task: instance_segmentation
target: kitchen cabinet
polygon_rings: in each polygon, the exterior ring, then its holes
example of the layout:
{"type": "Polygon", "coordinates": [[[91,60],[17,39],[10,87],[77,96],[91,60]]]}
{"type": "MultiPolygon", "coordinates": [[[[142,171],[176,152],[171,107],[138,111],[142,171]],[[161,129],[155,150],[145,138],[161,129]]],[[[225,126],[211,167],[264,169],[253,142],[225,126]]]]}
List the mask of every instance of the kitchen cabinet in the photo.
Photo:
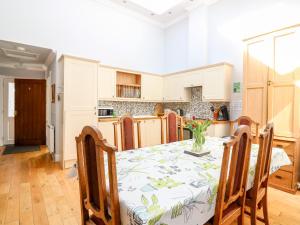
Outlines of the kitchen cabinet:
{"type": "Polygon", "coordinates": [[[207,68],[202,71],[203,80],[202,91],[202,97],[203,101],[218,102],[229,102],[231,97],[232,83],[232,67],[228,65],[222,65],[220,66],[207,68]]]}
{"type": "Polygon", "coordinates": [[[207,131],[207,135],[211,137],[219,137],[230,136],[230,127],[229,122],[225,122],[223,123],[218,123],[212,124],[208,127],[207,131]]]}
{"type": "Polygon", "coordinates": [[[183,82],[185,88],[191,87],[202,86],[203,86],[204,81],[203,80],[203,72],[200,70],[196,70],[198,71],[194,71],[181,74],[183,82]]]}
{"type": "MultiPolygon", "coordinates": [[[[155,118],[151,119],[140,119],[141,123],[141,146],[144,147],[158,145],[161,143],[161,132],[160,119],[158,118],[155,118]]],[[[114,130],[113,123],[117,121],[117,120],[113,121],[108,121],[98,122],[98,128],[101,132],[103,136],[107,141],[110,145],[115,145],[114,140],[114,130]]],[[[121,144],[121,133],[119,125],[117,128],[118,138],[118,146],[120,150],[121,144]]],[[[136,123],[134,128],[135,136],[135,143],[137,149],[138,145],[137,125],[136,123]]]]}
{"type": "Polygon", "coordinates": [[[184,76],[178,75],[172,75],[164,78],[164,87],[163,85],[164,91],[164,96],[163,100],[167,102],[175,101],[176,102],[186,102],[190,101],[191,97],[191,91],[189,88],[185,88],[184,81],[185,80],[184,76]]]}
{"type": "MultiPolygon", "coordinates": [[[[70,168],[76,161],[77,157],[75,137],[79,135],[84,126],[97,126],[97,120],[96,110],[97,102],[97,90],[98,68],[98,61],[63,55],[60,59],[59,62],[60,75],[62,76],[64,88],[63,94],[60,94],[60,100],[62,100],[62,115],[63,119],[62,130],[62,141],[58,141],[58,144],[62,142],[62,151],[61,164],[63,168],[70,168]]],[[[61,149],[60,145],[59,149],[61,149]]]]}
{"type": "Polygon", "coordinates": [[[157,145],[161,144],[161,122],[159,118],[155,119],[153,119],[141,120],[141,143],[142,147],[145,147],[157,145]]]}
{"type": "Polygon", "coordinates": [[[163,77],[159,76],[144,74],[142,74],[142,79],[141,84],[142,82],[141,92],[142,100],[151,101],[162,101],[163,97],[163,77]]]}
{"type": "MultiPolygon", "coordinates": [[[[109,144],[114,146],[115,145],[114,140],[114,129],[113,122],[109,121],[111,122],[98,122],[98,128],[102,134],[103,138],[105,138],[109,144]]],[[[121,139],[120,138],[120,142],[117,144],[120,144],[119,146],[121,146],[121,139]]],[[[120,129],[118,129],[118,133],[120,136],[120,129]]]]}
{"type": "Polygon", "coordinates": [[[98,99],[106,99],[110,100],[115,98],[116,96],[116,70],[112,68],[107,67],[99,66],[98,79],[98,99]]]}
{"type": "Polygon", "coordinates": [[[203,101],[210,102],[229,102],[231,97],[232,83],[232,66],[225,63],[218,64],[209,66],[188,71],[181,72],[164,77],[164,101],[191,101],[191,87],[201,86],[203,91],[202,92],[202,97],[203,101]]]}

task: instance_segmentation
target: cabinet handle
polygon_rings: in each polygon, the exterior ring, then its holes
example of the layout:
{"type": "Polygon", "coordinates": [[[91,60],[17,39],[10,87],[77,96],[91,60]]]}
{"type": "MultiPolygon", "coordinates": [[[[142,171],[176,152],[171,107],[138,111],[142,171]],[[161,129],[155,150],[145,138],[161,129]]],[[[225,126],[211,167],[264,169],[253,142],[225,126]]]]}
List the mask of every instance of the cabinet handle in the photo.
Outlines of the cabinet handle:
{"type": "Polygon", "coordinates": [[[278,179],[283,179],[283,177],[279,175],[274,176],[278,179]]]}
{"type": "Polygon", "coordinates": [[[284,149],[283,148],[285,147],[283,145],[277,144],[276,147],[284,149]]]}

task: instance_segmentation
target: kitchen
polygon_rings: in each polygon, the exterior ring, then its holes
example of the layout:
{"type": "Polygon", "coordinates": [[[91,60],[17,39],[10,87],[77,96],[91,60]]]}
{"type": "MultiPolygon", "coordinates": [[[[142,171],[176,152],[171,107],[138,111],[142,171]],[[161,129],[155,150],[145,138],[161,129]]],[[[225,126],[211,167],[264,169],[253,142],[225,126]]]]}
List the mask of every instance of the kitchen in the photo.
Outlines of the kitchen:
{"type": "MultiPolygon", "coordinates": [[[[92,124],[98,127],[109,143],[121,146],[121,139],[119,134],[115,141],[115,132],[121,134],[121,130],[114,131],[114,124],[120,116],[130,115],[141,122],[141,147],[157,145],[162,143],[161,134],[162,125],[159,116],[163,115],[164,111],[178,111],[186,120],[197,119],[209,119],[214,121],[207,131],[208,135],[221,137],[230,135],[229,117],[225,111],[230,111],[230,101],[232,93],[232,75],[233,65],[223,62],[168,74],[155,74],[103,65],[99,61],[71,56],[63,55],[59,61],[59,67],[65,84],[64,93],[58,93],[64,100],[60,101],[64,122],[62,130],[63,134],[58,143],[62,143],[61,164],[62,168],[71,168],[76,161],[76,147],[72,137],[78,134],[81,128],[87,124],[92,124]],[[223,105],[224,116],[212,112],[212,108],[216,111],[223,105]],[[82,92],[77,92],[79,86],[82,92]],[[84,73],[84,78],[80,75],[84,73]]],[[[190,133],[185,129],[185,138],[190,138],[190,133]]]]}
{"type": "MultiPolygon", "coordinates": [[[[178,115],[183,116],[185,121],[193,119],[196,120],[203,120],[208,119],[213,121],[207,132],[209,136],[218,136],[220,137],[229,135],[229,118],[228,113],[231,88],[231,74],[232,66],[228,64],[222,63],[220,64],[203,67],[168,75],[164,78],[159,77],[152,75],[134,72],[118,68],[100,68],[99,80],[98,85],[100,88],[98,93],[100,93],[98,104],[98,126],[110,144],[114,142],[113,123],[117,121],[119,117],[126,115],[131,115],[137,120],[141,121],[141,146],[143,147],[161,144],[161,124],[160,117],[170,111],[175,111],[178,115]],[[101,92],[102,86],[113,85],[115,78],[117,82],[116,89],[112,89],[117,91],[116,96],[108,99],[102,97],[101,92]],[[226,87],[221,84],[220,89],[215,89],[215,84],[210,83],[206,76],[210,76],[213,74],[227,80],[223,84],[230,84],[226,87]],[[101,76],[114,77],[106,83],[101,83],[101,76]],[[147,86],[158,89],[149,91],[157,96],[151,96],[147,95],[147,86]],[[140,88],[141,95],[136,94],[136,90],[130,91],[131,86],[135,89],[140,88]],[[125,72],[128,80],[120,79],[120,70],[123,76],[125,72]],[[126,86],[121,86],[119,82],[126,83],[126,86]],[[222,107],[225,117],[220,111],[220,107],[222,107]],[[130,81],[130,75],[135,77],[130,81]],[[151,81],[156,83],[156,85],[151,85],[151,81]],[[124,98],[122,87],[126,95],[124,98]],[[101,75],[101,71],[106,72],[101,75]],[[144,82],[141,86],[139,82],[144,82]],[[135,76],[142,77],[137,79],[135,76]],[[180,81],[175,79],[181,79],[180,81]]],[[[184,139],[191,139],[191,133],[188,129],[184,129],[184,139]]],[[[119,142],[118,147],[121,141],[119,136],[119,142]]],[[[138,132],[136,127],[135,132],[138,132]]]]}

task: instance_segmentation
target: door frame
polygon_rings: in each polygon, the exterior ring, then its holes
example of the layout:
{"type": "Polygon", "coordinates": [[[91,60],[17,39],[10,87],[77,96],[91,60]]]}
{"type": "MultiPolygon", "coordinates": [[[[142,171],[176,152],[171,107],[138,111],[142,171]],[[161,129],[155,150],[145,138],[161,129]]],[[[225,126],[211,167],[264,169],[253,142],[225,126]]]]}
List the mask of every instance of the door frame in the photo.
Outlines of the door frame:
{"type": "MultiPolygon", "coordinates": [[[[13,135],[13,138],[11,139],[9,138],[8,131],[9,127],[8,122],[9,124],[9,119],[7,115],[8,113],[8,84],[10,83],[14,83],[15,78],[4,78],[3,81],[3,119],[3,144],[6,145],[10,145],[14,144],[14,134],[13,135]]],[[[14,128],[14,124],[13,123],[13,128],[14,130],[14,128]]],[[[14,122],[14,118],[13,117],[13,122],[14,122]]],[[[13,129],[13,133],[15,132],[14,131],[13,129]]]]}

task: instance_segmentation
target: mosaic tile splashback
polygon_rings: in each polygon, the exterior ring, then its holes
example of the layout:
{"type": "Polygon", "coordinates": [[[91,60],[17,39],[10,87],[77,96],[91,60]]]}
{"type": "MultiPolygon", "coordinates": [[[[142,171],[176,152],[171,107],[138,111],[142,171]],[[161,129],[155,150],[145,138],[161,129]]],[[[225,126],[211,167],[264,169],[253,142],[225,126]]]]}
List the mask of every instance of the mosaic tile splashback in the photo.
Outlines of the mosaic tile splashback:
{"type": "MultiPolygon", "coordinates": [[[[212,119],[213,115],[210,109],[211,106],[214,106],[216,108],[222,105],[226,105],[229,109],[229,102],[202,102],[202,87],[195,87],[191,90],[192,92],[192,97],[191,102],[187,103],[164,103],[163,105],[165,109],[168,108],[175,111],[175,110],[181,108],[184,112],[184,114],[189,114],[198,118],[207,118],[212,119]]],[[[113,107],[116,114],[118,116],[130,113],[132,115],[152,115],[154,111],[154,108],[157,103],[147,102],[125,102],[103,101],[99,101],[98,105],[102,107],[113,107]]]]}

